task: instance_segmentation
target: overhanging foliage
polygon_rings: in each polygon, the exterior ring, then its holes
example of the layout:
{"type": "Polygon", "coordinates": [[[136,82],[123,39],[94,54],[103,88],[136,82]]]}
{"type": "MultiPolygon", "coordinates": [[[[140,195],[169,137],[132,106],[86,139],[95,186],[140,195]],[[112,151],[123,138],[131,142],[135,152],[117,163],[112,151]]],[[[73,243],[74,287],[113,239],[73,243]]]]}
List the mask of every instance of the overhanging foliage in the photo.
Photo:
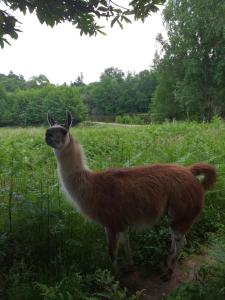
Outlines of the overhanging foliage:
{"type": "Polygon", "coordinates": [[[156,12],[158,9],[157,5],[163,4],[166,0],[134,0],[129,2],[126,7],[120,5],[110,0],[66,0],[62,1],[58,0],[50,0],[46,1],[34,0],[5,0],[1,1],[6,5],[7,10],[0,9],[0,45],[3,49],[5,43],[9,44],[8,36],[16,40],[20,31],[20,23],[11,12],[12,11],[19,10],[25,14],[29,11],[31,13],[35,13],[41,23],[45,23],[53,28],[56,24],[68,21],[75,25],[80,30],[80,34],[92,35],[96,35],[98,32],[103,33],[102,28],[95,19],[103,18],[110,21],[112,26],[116,23],[123,29],[123,23],[131,23],[130,16],[133,16],[135,20],[141,19],[143,21],[152,12],[156,12]]]}

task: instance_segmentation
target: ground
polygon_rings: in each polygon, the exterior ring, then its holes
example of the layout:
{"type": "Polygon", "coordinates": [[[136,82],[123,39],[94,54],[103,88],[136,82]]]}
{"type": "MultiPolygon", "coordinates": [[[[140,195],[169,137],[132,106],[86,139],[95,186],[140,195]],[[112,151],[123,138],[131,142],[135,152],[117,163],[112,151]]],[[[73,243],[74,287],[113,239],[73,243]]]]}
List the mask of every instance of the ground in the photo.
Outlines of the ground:
{"type": "Polygon", "coordinates": [[[160,274],[151,274],[147,276],[141,271],[135,270],[125,276],[121,279],[122,283],[131,291],[139,290],[143,290],[143,300],[160,300],[164,296],[175,290],[177,288],[184,282],[189,282],[195,279],[197,273],[201,266],[206,262],[207,258],[204,254],[201,256],[193,256],[187,259],[177,263],[174,273],[170,281],[164,282],[160,279],[160,274]]]}

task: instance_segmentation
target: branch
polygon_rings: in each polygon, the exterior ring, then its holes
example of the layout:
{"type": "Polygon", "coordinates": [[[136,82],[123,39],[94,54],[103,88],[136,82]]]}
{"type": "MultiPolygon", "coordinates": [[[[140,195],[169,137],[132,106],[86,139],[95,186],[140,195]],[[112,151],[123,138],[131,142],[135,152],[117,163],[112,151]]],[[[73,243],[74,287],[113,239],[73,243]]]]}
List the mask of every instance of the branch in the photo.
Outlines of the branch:
{"type": "Polygon", "coordinates": [[[110,4],[111,3],[116,6],[125,10],[129,10],[129,9],[122,6],[118,4],[113,1],[110,0],[110,4]]]}

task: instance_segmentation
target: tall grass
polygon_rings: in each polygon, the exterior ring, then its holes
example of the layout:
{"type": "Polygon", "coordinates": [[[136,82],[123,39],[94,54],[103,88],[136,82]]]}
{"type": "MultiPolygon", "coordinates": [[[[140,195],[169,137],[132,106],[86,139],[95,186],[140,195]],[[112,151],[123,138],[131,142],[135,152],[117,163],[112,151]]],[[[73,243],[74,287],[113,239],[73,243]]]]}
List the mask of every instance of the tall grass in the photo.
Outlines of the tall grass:
{"type": "MultiPolygon", "coordinates": [[[[8,299],[102,299],[101,292],[110,299],[129,299],[129,293],[113,281],[112,276],[104,269],[109,269],[110,265],[106,250],[104,232],[102,228],[85,220],[78,214],[65,202],[59,186],[56,169],[56,162],[52,151],[44,142],[45,128],[13,129],[0,129],[0,266],[1,270],[0,279],[0,298],[8,299]]],[[[211,124],[185,123],[167,123],[160,125],[125,127],[102,126],[86,128],[75,128],[71,131],[84,147],[90,168],[97,170],[114,167],[143,165],[157,162],[174,163],[189,165],[198,161],[209,162],[216,165],[220,176],[215,188],[207,194],[206,207],[199,223],[194,226],[188,237],[188,246],[182,255],[200,251],[200,245],[208,239],[210,234],[215,233],[225,224],[224,218],[225,214],[225,124],[216,118],[211,124]]],[[[156,269],[167,252],[169,241],[169,236],[165,220],[155,228],[141,232],[133,232],[131,236],[135,262],[141,266],[145,266],[148,270],[156,269]]],[[[133,299],[138,299],[139,295],[135,295],[133,299]]]]}

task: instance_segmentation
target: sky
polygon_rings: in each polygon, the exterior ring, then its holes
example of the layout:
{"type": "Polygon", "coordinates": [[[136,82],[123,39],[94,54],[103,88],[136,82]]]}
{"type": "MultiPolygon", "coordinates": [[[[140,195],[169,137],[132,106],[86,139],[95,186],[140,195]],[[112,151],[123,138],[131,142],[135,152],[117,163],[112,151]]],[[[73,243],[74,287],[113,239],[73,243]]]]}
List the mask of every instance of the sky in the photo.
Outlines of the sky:
{"type": "Polygon", "coordinates": [[[69,23],[60,24],[52,28],[46,25],[40,23],[35,15],[27,14],[26,16],[16,11],[16,17],[22,22],[21,27],[22,32],[17,40],[10,40],[11,46],[6,45],[4,49],[0,49],[0,73],[8,74],[11,70],[16,74],[22,74],[26,80],[33,76],[44,74],[52,83],[57,84],[69,83],[76,80],[77,76],[83,73],[85,83],[98,81],[101,74],[107,67],[116,67],[125,72],[139,72],[145,69],[149,69],[152,64],[157,44],[155,39],[157,34],[165,32],[162,22],[161,12],[156,13],[147,18],[143,24],[141,21],[136,21],[131,24],[124,24],[123,31],[117,24],[112,28],[106,23],[106,36],[100,34],[92,37],[84,36],[80,36],[79,30],[69,23]]]}

